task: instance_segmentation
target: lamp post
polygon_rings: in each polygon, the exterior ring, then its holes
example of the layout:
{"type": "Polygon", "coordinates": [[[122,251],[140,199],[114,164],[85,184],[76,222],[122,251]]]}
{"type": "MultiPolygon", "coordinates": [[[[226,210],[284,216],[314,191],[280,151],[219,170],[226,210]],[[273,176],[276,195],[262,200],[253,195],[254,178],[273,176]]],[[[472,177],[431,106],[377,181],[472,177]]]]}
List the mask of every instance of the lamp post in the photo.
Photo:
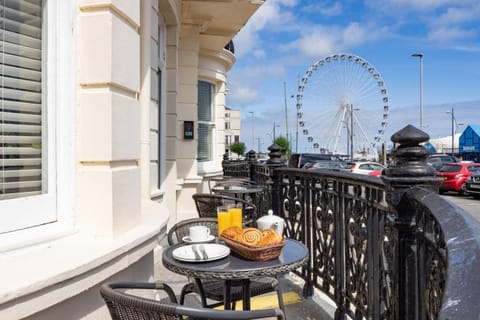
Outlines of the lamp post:
{"type": "Polygon", "coordinates": [[[456,131],[457,128],[463,125],[463,123],[459,123],[459,124],[456,123],[456,119],[454,115],[454,109],[452,106],[451,111],[446,111],[447,114],[451,114],[451,154],[453,157],[454,153],[454,146],[455,138],[454,138],[456,131]]]}
{"type": "Polygon", "coordinates": [[[419,58],[420,74],[420,130],[423,130],[423,53],[415,53],[411,55],[413,56],[411,57],[417,57],[419,58]]]}
{"type": "Polygon", "coordinates": [[[254,112],[247,112],[252,115],[252,122],[251,126],[252,132],[252,149],[256,148],[255,147],[255,143],[254,128],[254,112]]]}
{"type": "Polygon", "coordinates": [[[280,125],[279,125],[274,122],[273,123],[273,143],[275,143],[276,137],[276,127],[280,127],[280,125]]]}

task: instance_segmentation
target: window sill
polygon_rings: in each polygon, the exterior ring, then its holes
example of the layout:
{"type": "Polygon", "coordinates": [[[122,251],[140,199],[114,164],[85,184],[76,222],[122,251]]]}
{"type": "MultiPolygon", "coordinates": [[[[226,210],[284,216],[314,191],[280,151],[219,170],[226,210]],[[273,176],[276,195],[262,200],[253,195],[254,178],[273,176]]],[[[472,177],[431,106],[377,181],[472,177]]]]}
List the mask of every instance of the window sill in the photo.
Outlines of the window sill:
{"type": "Polygon", "coordinates": [[[72,235],[31,247],[0,254],[0,263],[2,270],[0,277],[0,319],[12,319],[22,318],[45,309],[80,293],[88,289],[132,264],[157,248],[159,235],[165,233],[167,217],[162,218],[157,215],[150,215],[149,221],[145,221],[139,226],[116,238],[97,238],[78,232],[72,235]]]}

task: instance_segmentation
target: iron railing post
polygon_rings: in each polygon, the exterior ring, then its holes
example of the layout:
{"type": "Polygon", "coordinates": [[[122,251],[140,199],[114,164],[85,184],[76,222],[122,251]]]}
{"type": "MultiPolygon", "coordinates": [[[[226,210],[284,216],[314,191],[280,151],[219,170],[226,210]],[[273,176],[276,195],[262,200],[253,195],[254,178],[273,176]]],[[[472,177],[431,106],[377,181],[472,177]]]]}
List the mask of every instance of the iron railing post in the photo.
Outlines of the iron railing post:
{"type": "Polygon", "coordinates": [[[246,156],[246,160],[249,165],[249,170],[248,177],[251,179],[249,180],[254,180],[255,170],[254,166],[257,162],[256,152],[253,150],[251,150],[247,152],[246,156]]]}
{"type": "Polygon", "coordinates": [[[422,254],[424,242],[419,235],[418,224],[421,218],[417,216],[416,211],[412,204],[402,199],[406,191],[414,186],[423,188],[438,193],[439,180],[436,176],[435,169],[426,162],[429,152],[420,143],[430,140],[428,134],[410,125],[409,125],[392,135],[391,140],[398,146],[393,153],[394,164],[386,169],[382,178],[386,185],[387,201],[395,215],[395,225],[398,231],[398,248],[396,254],[396,260],[398,264],[397,287],[398,307],[396,319],[415,320],[421,320],[424,308],[423,295],[426,274],[423,270],[422,254]]]}
{"type": "Polygon", "coordinates": [[[271,202],[270,207],[275,214],[281,214],[281,210],[280,205],[281,202],[280,193],[281,188],[280,183],[280,179],[278,175],[275,175],[275,168],[284,167],[281,161],[281,148],[278,144],[273,144],[268,147],[269,153],[269,158],[266,163],[269,168],[270,179],[271,183],[271,202]]]}

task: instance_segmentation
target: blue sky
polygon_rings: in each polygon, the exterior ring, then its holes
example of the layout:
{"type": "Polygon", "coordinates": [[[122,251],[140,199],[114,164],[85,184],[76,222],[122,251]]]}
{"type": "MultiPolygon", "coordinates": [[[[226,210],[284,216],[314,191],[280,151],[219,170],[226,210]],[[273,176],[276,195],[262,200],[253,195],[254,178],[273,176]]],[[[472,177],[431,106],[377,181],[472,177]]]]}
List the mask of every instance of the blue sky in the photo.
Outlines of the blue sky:
{"type": "MultiPolygon", "coordinates": [[[[361,58],[375,68],[385,82],[389,103],[388,125],[382,139],[388,143],[391,135],[407,124],[419,126],[420,76],[420,60],[411,56],[415,52],[423,52],[423,123],[426,131],[432,138],[449,135],[451,131],[451,116],[445,112],[454,107],[457,123],[480,124],[480,5],[479,0],[346,0],[342,1],[294,0],[267,0],[254,15],[234,39],[237,61],[228,75],[228,85],[227,106],[242,111],[242,141],[246,143],[248,149],[258,150],[258,138],[262,152],[270,145],[273,123],[280,124],[275,133],[285,135],[285,96],[287,101],[287,113],[289,132],[294,134],[296,107],[297,82],[315,62],[327,56],[338,53],[348,53],[361,58]],[[252,147],[252,123],[254,138],[252,147]]],[[[329,118],[315,118],[313,109],[305,108],[304,117],[311,128],[324,126],[333,120],[329,118]]],[[[360,109],[357,116],[368,120],[365,127],[382,122],[369,111],[360,109]]],[[[304,90],[310,92],[318,90],[313,83],[306,84],[304,90]]],[[[317,71],[314,76],[328,81],[330,76],[317,71]]]]}

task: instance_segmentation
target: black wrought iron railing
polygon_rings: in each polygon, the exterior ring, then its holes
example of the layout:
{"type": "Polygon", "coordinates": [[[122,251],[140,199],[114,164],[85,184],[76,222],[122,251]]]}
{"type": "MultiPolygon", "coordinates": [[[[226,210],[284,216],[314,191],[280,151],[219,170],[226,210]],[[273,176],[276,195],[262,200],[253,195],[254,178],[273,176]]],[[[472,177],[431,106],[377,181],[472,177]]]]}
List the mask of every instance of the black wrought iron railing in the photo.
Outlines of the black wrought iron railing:
{"type": "MultiPolygon", "coordinates": [[[[480,319],[480,305],[477,301],[480,294],[480,224],[467,213],[437,194],[438,184],[434,170],[425,162],[428,152],[419,143],[428,140],[428,135],[412,126],[408,126],[391,137],[398,146],[394,154],[395,164],[385,170],[382,179],[378,178],[325,170],[314,171],[286,168],[279,160],[278,146],[271,146],[270,159],[266,165],[257,164],[252,153],[248,157],[248,176],[267,187],[268,201],[264,206],[270,206],[276,214],[283,216],[287,223],[286,236],[302,241],[309,249],[310,255],[309,264],[297,272],[305,281],[304,293],[308,296],[317,288],[327,295],[336,305],[335,319],[480,319]]],[[[224,165],[224,174],[229,175],[230,167],[224,165]]]]}

